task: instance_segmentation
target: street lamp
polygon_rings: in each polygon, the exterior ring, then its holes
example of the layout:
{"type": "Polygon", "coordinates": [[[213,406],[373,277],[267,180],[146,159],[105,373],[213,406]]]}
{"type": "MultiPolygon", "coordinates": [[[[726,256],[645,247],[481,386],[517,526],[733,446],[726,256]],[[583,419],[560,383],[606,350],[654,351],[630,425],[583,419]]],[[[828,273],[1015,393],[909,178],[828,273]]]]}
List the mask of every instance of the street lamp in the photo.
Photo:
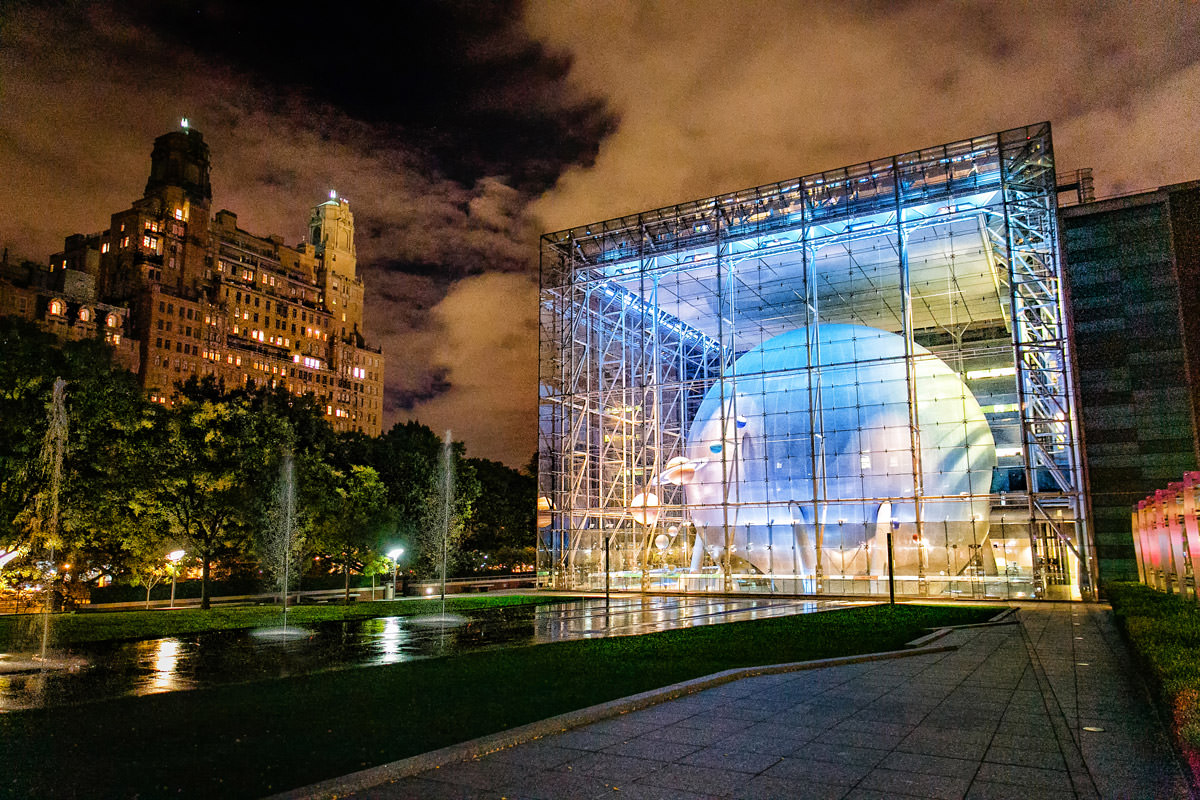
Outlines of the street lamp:
{"type": "Polygon", "coordinates": [[[175,608],[175,598],[176,582],[178,563],[186,553],[182,548],[171,552],[167,554],[167,558],[171,563],[172,582],[171,591],[170,608],[175,608]]]}
{"type": "Polygon", "coordinates": [[[393,561],[393,575],[392,594],[394,600],[396,593],[396,587],[398,579],[398,560],[405,552],[403,548],[395,548],[387,553],[388,558],[393,561]]]}

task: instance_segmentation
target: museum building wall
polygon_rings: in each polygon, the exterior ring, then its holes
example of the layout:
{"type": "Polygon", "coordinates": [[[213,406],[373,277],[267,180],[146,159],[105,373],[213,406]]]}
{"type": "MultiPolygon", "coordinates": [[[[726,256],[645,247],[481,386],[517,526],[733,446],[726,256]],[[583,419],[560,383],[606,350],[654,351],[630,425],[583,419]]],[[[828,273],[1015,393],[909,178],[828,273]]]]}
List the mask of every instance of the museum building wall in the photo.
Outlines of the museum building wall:
{"type": "Polygon", "coordinates": [[[1200,184],[1195,182],[1060,208],[1061,229],[1070,284],[1080,388],[1085,449],[1099,572],[1102,580],[1138,579],[1131,529],[1131,511],[1138,501],[1197,467],[1196,415],[1200,373],[1200,184]]]}
{"type": "Polygon", "coordinates": [[[888,563],[894,565],[896,593],[909,596],[1070,598],[1088,595],[1094,584],[1064,279],[1059,258],[1053,150],[1048,123],[1042,123],[544,235],[541,250],[539,502],[539,584],[550,587],[877,596],[889,592],[888,563]]]}

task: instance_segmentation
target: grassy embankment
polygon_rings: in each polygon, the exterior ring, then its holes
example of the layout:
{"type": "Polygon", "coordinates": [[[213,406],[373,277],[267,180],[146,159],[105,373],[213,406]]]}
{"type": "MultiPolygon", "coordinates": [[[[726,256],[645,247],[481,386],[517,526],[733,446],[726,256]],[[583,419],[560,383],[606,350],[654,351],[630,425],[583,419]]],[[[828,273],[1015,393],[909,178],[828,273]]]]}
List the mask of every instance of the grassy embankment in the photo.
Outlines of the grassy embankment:
{"type": "MultiPolygon", "coordinates": [[[[56,614],[51,619],[51,634],[54,647],[63,647],[90,642],[144,639],[185,635],[217,630],[243,629],[280,625],[282,612],[280,606],[220,606],[204,612],[196,608],[87,613],[56,614]]],[[[293,606],[288,611],[289,624],[304,624],[344,620],[434,613],[442,610],[439,598],[410,598],[391,601],[293,606]]],[[[0,615],[0,651],[34,648],[40,641],[42,624],[40,615],[0,615]]],[[[493,595],[468,597],[450,596],[445,600],[448,612],[505,606],[561,602],[565,598],[542,595],[493,595]]]]}
{"type": "Polygon", "coordinates": [[[1194,602],[1135,583],[1119,582],[1106,585],[1106,594],[1113,607],[1115,618],[1150,677],[1150,682],[1163,706],[1169,714],[1173,735],[1190,765],[1195,778],[1200,782],[1200,607],[1194,602]]]}
{"type": "Polygon", "coordinates": [[[997,613],[995,608],[885,605],[660,632],[641,636],[566,642],[529,647],[476,652],[448,658],[332,672],[197,691],[119,699],[75,707],[0,714],[0,795],[27,798],[122,797],[257,797],[413,755],[587,706],[730,668],[896,649],[931,627],[984,621],[997,613]]]}

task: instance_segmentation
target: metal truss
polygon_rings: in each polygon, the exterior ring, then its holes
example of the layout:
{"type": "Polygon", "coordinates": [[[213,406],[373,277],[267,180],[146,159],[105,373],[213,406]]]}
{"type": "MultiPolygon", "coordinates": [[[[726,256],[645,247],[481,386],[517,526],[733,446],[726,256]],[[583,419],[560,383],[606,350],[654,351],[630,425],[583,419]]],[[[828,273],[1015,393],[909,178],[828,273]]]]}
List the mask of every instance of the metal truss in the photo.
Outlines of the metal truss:
{"type": "MultiPolygon", "coordinates": [[[[1055,175],[1049,123],[1040,129],[1027,129],[998,134],[1004,180],[1004,212],[1015,352],[1023,432],[1023,451],[1032,522],[1047,525],[1057,538],[1073,550],[1083,566],[1081,590],[1088,594],[1094,585],[1096,567],[1087,546],[1084,492],[1074,388],[1058,246],[1055,175]],[[1076,525],[1075,536],[1064,529],[1056,509],[1069,508],[1076,525]]],[[[1041,561],[1035,561],[1035,573],[1041,561]]]]}
{"type": "MultiPolygon", "coordinates": [[[[1076,400],[1057,240],[1054,169],[1049,124],[1040,124],[544,235],[541,256],[539,491],[553,521],[539,532],[539,585],[557,588],[599,588],[596,577],[625,572],[647,589],[655,537],[689,552],[689,511],[682,486],[655,480],[672,460],[685,455],[689,426],[707,390],[726,376],[740,354],[779,330],[843,320],[879,326],[905,337],[908,357],[911,446],[920,534],[923,472],[912,359],[920,318],[924,337],[942,331],[951,338],[958,371],[965,377],[964,357],[1013,359],[986,365],[1015,368],[1013,410],[1019,421],[1024,490],[995,495],[994,519],[1010,526],[1013,504],[1027,506],[1035,584],[1047,581],[1043,565],[1061,543],[1081,562],[1084,593],[1094,584],[1095,569],[1089,546],[1076,400]],[[937,316],[967,297],[955,274],[941,293],[921,288],[909,267],[915,242],[935,240],[945,230],[971,233],[993,292],[987,323],[1000,333],[972,351],[962,343],[966,322],[947,324],[937,316]],[[754,264],[789,258],[795,274],[772,277],[785,288],[754,285],[744,274],[754,264]],[[867,277],[844,292],[818,263],[834,257],[867,277]],[[655,491],[659,510],[657,525],[636,524],[636,496],[655,491]],[[871,286],[870,270],[895,265],[896,287],[871,286]],[[791,306],[745,318],[746,298],[761,305],[787,301],[791,306]],[[878,298],[873,322],[856,304],[866,288],[878,298]],[[1012,339],[1006,355],[1005,329],[1012,339]]],[[[708,589],[731,589],[728,547],[720,581],[708,589]]],[[[810,425],[814,458],[823,435],[818,418],[810,425]]],[[[819,546],[814,584],[820,588],[822,566],[819,546]]],[[[819,392],[820,376],[810,354],[809,368],[819,392]]],[[[696,571],[702,553],[681,559],[696,571]]],[[[824,502],[813,489],[812,506],[824,502]]]]}

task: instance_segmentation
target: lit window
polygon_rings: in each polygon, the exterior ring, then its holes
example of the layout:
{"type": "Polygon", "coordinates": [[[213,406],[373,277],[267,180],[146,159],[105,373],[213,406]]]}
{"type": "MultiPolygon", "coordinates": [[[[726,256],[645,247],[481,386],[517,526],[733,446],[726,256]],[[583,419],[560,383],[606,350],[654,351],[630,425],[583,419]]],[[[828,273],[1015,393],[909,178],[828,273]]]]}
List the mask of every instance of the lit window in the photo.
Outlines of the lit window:
{"type": "Polygon", "coordinates": [[[106,322],[107,326],[111,328],[117,328],[120,324],[120,318],[116,313],[112,313],[108,315],[106,322]]]}
{"type": "Polygon", "coordinates": [[[61,315],[64,313],[65,307],[62,301],[55,299],[50,302],[49,307],[49,313],[52,315],[61,315]]]}
{"type": "Polygon", "coordinates": [[[174,216],[176,220],[183,221],[183,212],[182,208],[176,208],[174,211],[174,216]]]}
{"type": "Polygon", "coordinates": [[[110,243],[105,242],[101,244],[101,253],[108,253],[110,249],[110,243]]]}
{"type": "Polygon", "coordinates": [[[996,368],[967,371],[965,377],[969,380],[975,380],[991,378],[1013,376],[1016,372],[1015,367],[1000,367],[996,368]]]}
{"type": "Polygon", "coordinates": [[[86,308],[82,308],[79,312],[78,317],[81,322],[88,322],[91,317],[90,310],[86,308]]]}

